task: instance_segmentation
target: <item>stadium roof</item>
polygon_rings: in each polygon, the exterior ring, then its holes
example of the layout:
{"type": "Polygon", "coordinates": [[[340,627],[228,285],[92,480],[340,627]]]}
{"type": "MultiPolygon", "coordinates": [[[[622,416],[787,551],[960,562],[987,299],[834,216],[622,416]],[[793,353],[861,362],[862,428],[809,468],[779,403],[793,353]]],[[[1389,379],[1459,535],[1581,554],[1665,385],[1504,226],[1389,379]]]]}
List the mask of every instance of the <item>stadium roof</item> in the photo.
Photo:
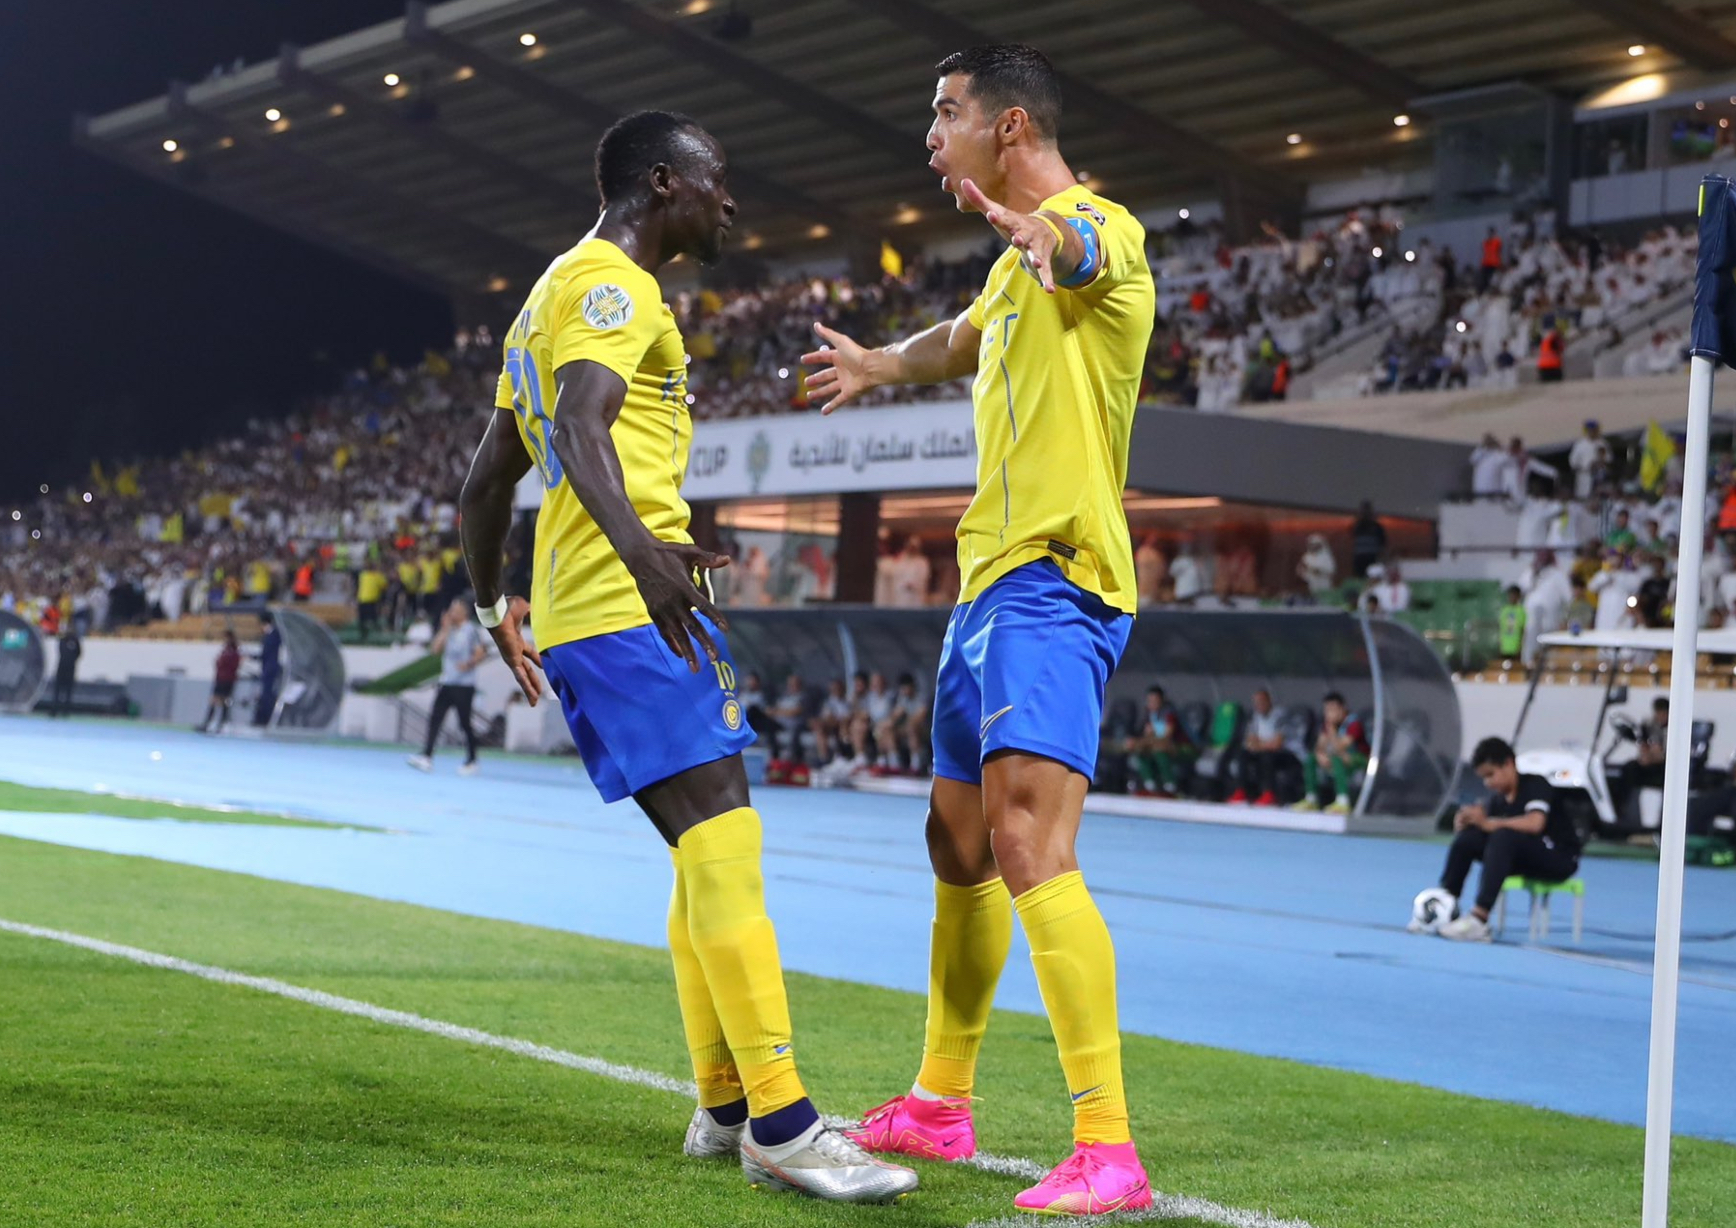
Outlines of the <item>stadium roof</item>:
{"type": "Polygon", "coordinates": [[[522,294],[529,279],[584,228],[596,207],[589,155],[602,128],[621,112],[654,105],[691,112],[725,142],[748,247],[779,254],[834,251],[842,240],[956,235],[960,226],[924,161],[934,61],[971,42],[1023,40],[1045,48],[1064,73],[1065,145],[1071,165],[1135,208],[1210,198],[1263,204],[1298,199],[1303,180],[1415,156],[1428,129],[1429,98],[1512,79],[1572,96],[1647,71],[1736,68],[1736,0],[1462,0],[1435,6],[1407,0],[1075,0],[1046,4],[964,0],[735,0],[752,31],[720,36],[727,0],[453,0],[433,6],[411,2],[404,17],[191,86],[173,82],[165,95],[75,125],[78,142],[129,167],[441,292],[522,294]]]}

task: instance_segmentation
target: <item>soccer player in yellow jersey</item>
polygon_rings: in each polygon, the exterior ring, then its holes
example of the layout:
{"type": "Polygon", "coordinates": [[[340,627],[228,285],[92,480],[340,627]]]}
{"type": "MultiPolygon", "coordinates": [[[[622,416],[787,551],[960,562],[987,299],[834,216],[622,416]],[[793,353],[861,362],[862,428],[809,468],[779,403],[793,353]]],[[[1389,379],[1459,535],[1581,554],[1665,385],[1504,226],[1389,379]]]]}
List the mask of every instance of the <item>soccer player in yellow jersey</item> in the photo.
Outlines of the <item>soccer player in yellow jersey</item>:
{"type": "Polygon", "coordinates": [[[1125,209],[1081,185],[1056,145],[1062,100],[1053,71],[1043,54],[1025,46],[981,46],[941,60],[928,141],[930,164],[963,211],[980,213],[1008,243],[969,310],[907,340],[870,352],[825,326],[816,327],[826,345],[803,360],[823,367],[806,381],[827,413],[879,384],[939,382],[972,374],[979,484],[957,530],[962,590],[944,641],[932,713],[934,769],[927,837],[937,882],[924,1058],[913,1089],[872,1111],[854,1137],[871,1149],[943,1159],[967,1159],[976,1149],[970,1102],[976,1060],[1016,913],[1025,931],[1073,1102],[1075,1152],[1042,1181],[1015,1198],[1020,1209],[1060,1214],[1097,1214],[1149,1206],[1151,1190],[1131,1139],[1121,1068],[1113,949],[1107,928],[1081,877],[1074,849],[1085,795],[1094,768],[1105,686],[1125,647],[1136,603],[1135,567],[1121,499],[1138,384],[1156,307],[1142,227],[1125,209]]]}
{"type": "Polygon", "coordinates": [[[722,148],[689,118],[666,112],[641,112],[622,119],[603,136],[595,156],[603,212],[594,229],[544,271],[507,336],[496,408],[462,492],[462,540],[481,619],[532,706],[541,694],[536,668],[547,673],[592,780],[606,801],[632,796],[670,847],[675,872],[668,931],[679,1001],[700,1099],[683,1149],[691,1156],[736,1156],[751,1182],[841,1201],[887,1201],[916,1188],[914,1172],[880,1160],[821,1122],[797,1074],[779,953],[763,897],[760,818],[751,806],[741,752],[751,741],[719,615],[695,578],[728,561],[692,544],[681,490],[691,438],[683,341],[653,273],[676,255],[717,259],[734,214],[722,148]],[[537,522],[531,600],[504,597],[500,573],[515,484],[534,463],[546,491],[537,522]],[[535,649],[520,634],[527,612],[535,626],[535,649]]]}

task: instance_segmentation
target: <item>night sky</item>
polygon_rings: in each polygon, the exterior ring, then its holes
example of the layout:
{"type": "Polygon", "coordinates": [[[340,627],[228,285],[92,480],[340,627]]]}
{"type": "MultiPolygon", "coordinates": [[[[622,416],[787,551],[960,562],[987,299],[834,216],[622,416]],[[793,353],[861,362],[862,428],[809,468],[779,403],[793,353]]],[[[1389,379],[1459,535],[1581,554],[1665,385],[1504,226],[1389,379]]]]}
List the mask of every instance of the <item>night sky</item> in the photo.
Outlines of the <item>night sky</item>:
{"type": "Polygon", "coordinates": [[[285,413],[299,396],[332,388],[337,372],[381,350],[405,360],[450,337],[450,309],[444,300],[107,162],[71,145],[73,113],[98,114],[161,94],[169,79],[202,80],[215,64],[270,59],[284,40],[307,45],[403,14],[402,0],[177,0],[172,4],[119,0],[2,0],[0,10],[0,284],[6,307],[0,330],[0,422],[0,504],[85,473],[91,458],[168,453],[224,434],[251,415],[285,413]]]}

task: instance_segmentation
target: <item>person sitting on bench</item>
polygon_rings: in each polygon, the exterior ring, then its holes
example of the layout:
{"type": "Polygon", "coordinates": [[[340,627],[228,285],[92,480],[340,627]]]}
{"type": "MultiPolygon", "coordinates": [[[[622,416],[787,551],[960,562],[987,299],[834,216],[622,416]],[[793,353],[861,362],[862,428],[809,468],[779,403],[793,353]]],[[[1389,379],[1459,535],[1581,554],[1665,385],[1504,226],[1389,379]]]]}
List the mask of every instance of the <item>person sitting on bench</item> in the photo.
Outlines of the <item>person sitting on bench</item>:
{"type": "Polygon", "coordinates": [[[1554,882],[1569,880],[1578,869],[1579,839],[1569,817],[1556,803],[1553,789],[1543,776],[1518,772],[1513,749],[1505,740],[1491,736],[1477,743],[1471,765],[1490,794],[1487,802],[1461,807],[1455,817],[1455,835],[1439,885],[1457,899],[1461,897],[1473,862],[1482,861],[1483,869],[1473,908],[1438,929],[1441,936],[1458,941],[1490,942],[1489,917],[1509,876],[1518,875],[1554,882]]]}

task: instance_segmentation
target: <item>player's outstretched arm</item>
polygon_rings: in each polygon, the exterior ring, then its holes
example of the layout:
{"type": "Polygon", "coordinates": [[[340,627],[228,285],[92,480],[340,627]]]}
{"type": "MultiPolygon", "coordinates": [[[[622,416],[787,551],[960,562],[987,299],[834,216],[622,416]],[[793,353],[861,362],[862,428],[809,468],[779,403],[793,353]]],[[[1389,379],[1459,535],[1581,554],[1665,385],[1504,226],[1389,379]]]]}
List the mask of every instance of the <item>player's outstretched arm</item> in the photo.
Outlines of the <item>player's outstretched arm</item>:
{"type": "Polygon", "coordinates": [[[822,367],[804,381],[811,398],[822,400],[821,413],[828,414],[871,389],[880,385],[940,383],[972,374],[976,369],[981,333],[963,312],[953,320],[943,321],[908,338],[878,349],[866,349],[842,333],[816,322],[815,331],[825,344],[801,357],[803,364],[822,367]]]}
{"type": "MultiPolygon", "coordinates": [[[[510,528],[514,487],[532,465],[509,409],[495,409],[475,456],[460,495],[461,544],[479,607],[493,606],[502,596],[501,572],[506,539],[510,528]]],[[[541,694],[541,682],[531,667],[541,668],[540,654],[523,640],[522,623],[530,608],[523,598],[513,597],[500,624],[488,629],[500,654],[531,706],[535,706],[541,694]]],[[[443,623],[441,644],[447,631],[443,623]]]]}
{"type": "Polygon", "coordinates": [[[633,576],[652,621],[670,649],[696,673],[700,667],[695,642],[712,662],[718,660],[718,648],[696,610],[724,630],[728,622],[696,583],[697,572],[727,566],[729,559],[689,543],[666,542],[656,537],[643,523],[627,492],[620,459],[609,431],[620,412],[628,389],[621,377],[607,367],[585,359],[562,365],[555,373],[558,392],[551,444],[562,465],[567,482],[633,576]]]}

